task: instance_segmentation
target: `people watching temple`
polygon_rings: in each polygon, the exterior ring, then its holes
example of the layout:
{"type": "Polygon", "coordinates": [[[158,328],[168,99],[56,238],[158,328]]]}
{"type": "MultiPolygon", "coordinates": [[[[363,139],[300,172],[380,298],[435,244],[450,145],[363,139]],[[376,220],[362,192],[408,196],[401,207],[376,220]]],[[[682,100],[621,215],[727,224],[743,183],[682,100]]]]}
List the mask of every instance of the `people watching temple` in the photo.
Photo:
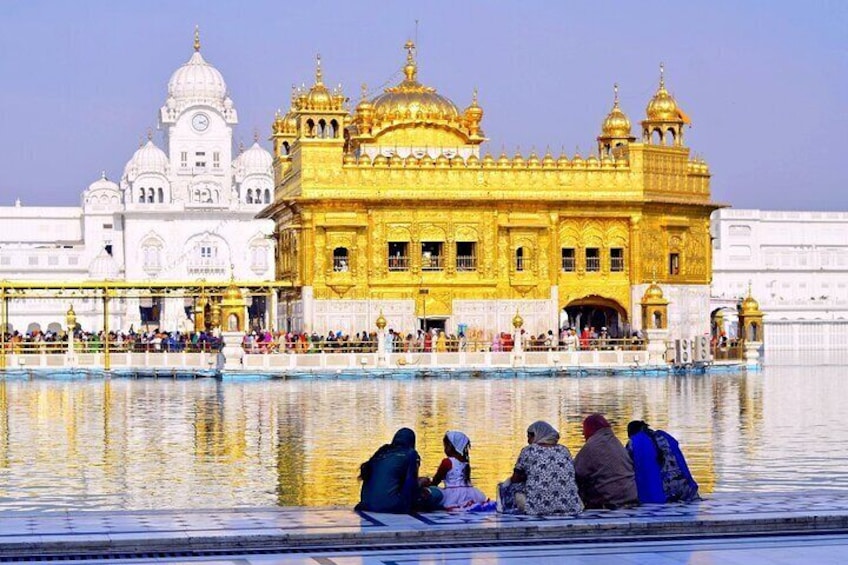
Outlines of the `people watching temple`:
{"type": "Polygon", "coordinates": [[[690,502],[698,499],[698,484],[694,481],[677,440],[669,434],[661,430],[652,430],[646,422],[633,420],[629,423],[627,430],[629,438],[626,448],[633,462],[639,499],[640,503],[690,502]]]}
{"type": "Polygon", "coordinates": [[[632,461],[627,451],[615,435],[609,423],[601,413],[594,413],[583,420],[583,434],[586,442],[576,456],[574,462],[575,473],[581,499],[586,508],[605,508],[612,509],[635,505],[639,502],[632,461]]]}

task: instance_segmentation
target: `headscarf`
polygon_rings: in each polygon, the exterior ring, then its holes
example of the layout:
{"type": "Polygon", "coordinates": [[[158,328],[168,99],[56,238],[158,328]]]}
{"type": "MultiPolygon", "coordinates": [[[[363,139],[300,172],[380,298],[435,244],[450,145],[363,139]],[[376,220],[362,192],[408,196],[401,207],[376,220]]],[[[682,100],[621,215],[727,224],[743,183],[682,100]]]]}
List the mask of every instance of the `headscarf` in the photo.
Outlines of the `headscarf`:
{"type": "Polygon", "coordinates": [[[556,429],[548,423],[544,421],[536,421],[528,427],[527,433],[533,435],[532,444],[542,444],[553,445],[557,444],[560,438],[560,435],[556,429]]]}
{"type": "Polygon", "coordinates": [[[629,423],[627,429],[628,437],[632,437],[637,434],[648,429],[649,425],[644,421],[638,420],[634,420],[629,423]]]}
{"type": "Polygon", "coordinates": [[[448,431],[445,436],[449,442],[457,452],[467,458],[470,445],[470,440],[467,435],[459,431],[448,431]]]}
{"type": "Polygon", "coordinates": [[[588,440],[592,436],[601,429],[611,427],[609,423],[601,413],[593,413],[584,419],[583,424],[583,430],[584,438],[588,440]]]}
{"type": "Polygon", "coordinates": [[[395,434],[390,445],[393,447],[411,449],[415,448],[416,439],[414,431],[408,428],[400,428],[395,434]]]}

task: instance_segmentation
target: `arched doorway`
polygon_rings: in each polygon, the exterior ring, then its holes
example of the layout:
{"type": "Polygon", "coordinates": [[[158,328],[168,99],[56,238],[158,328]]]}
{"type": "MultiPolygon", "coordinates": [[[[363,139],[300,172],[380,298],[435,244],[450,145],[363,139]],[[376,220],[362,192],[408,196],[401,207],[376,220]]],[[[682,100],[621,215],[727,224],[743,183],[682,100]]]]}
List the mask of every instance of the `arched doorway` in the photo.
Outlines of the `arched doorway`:
{"type": "Polygon", "coordinates": [[[561,326],[574,328],[579,334],[585,327],[600,333],[604,327],[611,338],[622,338],[630,335],[630,325],[626,310],[615,300],[593,295],[570,301],[561,312],[561,326]]]}

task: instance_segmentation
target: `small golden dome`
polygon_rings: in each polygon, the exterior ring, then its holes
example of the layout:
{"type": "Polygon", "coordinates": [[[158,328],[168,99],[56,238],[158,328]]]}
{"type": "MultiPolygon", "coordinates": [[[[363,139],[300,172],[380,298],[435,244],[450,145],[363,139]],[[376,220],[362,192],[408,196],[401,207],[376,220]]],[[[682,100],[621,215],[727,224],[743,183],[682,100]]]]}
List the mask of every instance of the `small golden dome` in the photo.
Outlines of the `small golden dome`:
{"type": "Polygon", "coordinates": [[[444,153],[441,153],[437,158],[435,162],[436,166],[440,168],[445,168],[450,167],[450,161],[444,153]]]}
{"type": "Polygon", "coordinates": [[[568,168],[571,164],[567,156],[563,151],[558,158],[556,163],[558,168],[568,168]]]}
{"type": "Polygon", "coordinates": [[[603,154],[601,158],[601,168],[614,168],[615,164],[615,161],[613,157],[607,154],[603,154]]]}
{"type": "Polygon", "coordinates": [[[648,104],[646,111],[648,120],[658,121],[688,121],[682,118],[680,110],[675,100],[665,88],[664,79],[664,67],[661,63],[660,70],[660,81],[658,90],[648,104]]]}
{"type": "Polygon", "coordinates": [[[380,330],[384,330],[387,325],[387,321],[384,316],[382,310],[380,310],[380,312],[379,316],[376,320],[375,323],[376,327],[380,330]]]}
{"type": "Polygon", "coordinates": [[[387,157],[383,154],[379,154],[374,158],[373,165],[376,167],[388,167],[389,161],[387,157]]]}
{"type": "Polygon", "coordinates": [[[379,122],[389,122],[401,120],[420,121],[457,121],[459,117],[459,111],[453,102],[437,93],[434,88],[425,86],[417,81],[417,66],[414,56],[415,45],[409,40],[405,46],[407,53],[407,63],[404,68],[405,79],[395,87],[387,88],[383,94],[375,98],[372,102],[374,110],[375,120],[379,122]]]}
{"type": "Polygon", "coordinates": [[[518,311],[516,311],[516,313],[512,320],[512,323],[513,327],[517,330],[522,327],[524,322],[518,311]]]}
{"type": "Polygon", "coordinates": [[[578,151],[573,158],[572,161],[572,166],[576,168],[585,168],[586,164],[584,160],[578,151]]]}
{"type": "Polygon", "coordinates": [[[643,296],[642,302],[659,301],[664,300],[664,295],[662,290],[660,286],[654,281],[646,290],[643,296]]]}
{"type": "Polygon", "coordinates": [[[356,163],[356,158],[354,154],[352,153],[346,153],[344,156],[343,160],[343,164],[348,165],[352,165],[356,163]]]}
{"type": "Polygon", "coordinates": [[[516,168],[523,168],[526,166],[526,162],[522,155],[518,147],[512,161],[512,166],[516,168]]]}
{"type": "Polygon", "coordinates": [[[465,162],[466,166],[472,167],[476,167],[480,165],[480,161],[478,158],[475,154],[471,154],[465,162]]]}
{"type": "Polygon", "coordinates": [[[241,291],[239,287],[238,287],[233,280],[225,290],[222,296],[222,303],[229,304],[238,303],[243,301],[243,296],[241,291]]]}
{"type": "Polygon", "coordinates": [[[599,162],[597,157],[593,154],[591,154],[587,160],[586,163],[587,168],[598,168],[599,166],[599,162]]]}
{"type": "Polygon", "coordinates": [[[631,135],[631,124],[629,119],[621,109],[619,104],[617,83],[614,87],[614,104],[612,109],[604,121],[602,127],[602,136],[614,138],[629,138],[631,135]]]}
{"type": "Polygon", "coordinates": [[[527,162],[528,168],[539,168],[541,164],[540,160],[538,156],[535,151],[531,151],[527,162]]]}
{"type": "Polygon", "coordinates": [[[369,155],[365,153],[363,153],[358,156],[357,164],[361,166],[371,166],[372,161],[369,155]]]}
{"type": "Polygon", "coordinates": [[[544,156],[542,160],[542,164],[543,168],[553,168],[557,165],[549,149],[544,156]]]}
{"type": "Polygon", "coordinates": [[[511,164],[510,160],[505,151],[502,151],[502,152],[497,161],[497,165],[500,167],[509,167],[512,165],[511,164]]]}
{"type": "Polygon", "coordinates": [[[487,152],[484,157],[482,161],[482,163],[483,167],[490,168],[495,166],[496,164],[494,157],[489,153],[487,152]]]}
{"type": "Polygon", "coordinates": [[[749,281],[748,289],[748,293],[746,298],[742,301],[741,308],[741,313],[749,315],[757,315],[761,314],[759,307],[759,303],[753,298],[751,291],[751,285],[749,281]]]}

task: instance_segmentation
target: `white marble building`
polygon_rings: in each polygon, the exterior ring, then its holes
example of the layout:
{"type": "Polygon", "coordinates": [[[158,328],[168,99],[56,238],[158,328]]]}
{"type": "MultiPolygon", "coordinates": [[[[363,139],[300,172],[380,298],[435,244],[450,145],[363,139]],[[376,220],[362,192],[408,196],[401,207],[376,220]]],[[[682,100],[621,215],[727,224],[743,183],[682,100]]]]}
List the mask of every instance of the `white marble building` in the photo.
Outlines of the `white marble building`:
{"type": "MultiPolygon", "coordinates": [[[[730,314],[730,306],[747,294],[749,284],[764,313],[765,347],[767,351],[810,349],[848,349],[848,212],[817,212],[722,209],[712,213],[711,224],[714,251],[712,297],[713,309],[723,307],[730,314]]],[[[725,315],[728,335],[734,335],[735,316],[725,315]]]]}
{"type": "MultiPolygon", "coordinates": [[[[168,82],[166,99],[158,114],[164,148],[158,147],[152,133],[128,162],[118,184],[104,174],[82,193],[80,207],[23,206],[19,200],[12,207],[0,207],[0,279],[38,281],[126,280],[131,281],[228,281],[232,274],[237,280],[256,281],[274,280],[273,221],[253,218],[272,199],[273,188],[272,155],[257,143],[233,157],[233,129],[239,121],[222,74],[203,59],[197,39],[192,57],[175,71],[168,82]]],[[[134,299],[117,300],[110,318],[110,328],[139,327],[143,322],[169,329],[188,327],[185,299],[134,299]]],[[[43,330],[63,324],[69,300],[10,299],[8,325],[23,332],[38,326],[43,330]]],[[[87,331],[102,328],[102,312],[96,299],[73,301],[80,325],[87,331]]]]}

